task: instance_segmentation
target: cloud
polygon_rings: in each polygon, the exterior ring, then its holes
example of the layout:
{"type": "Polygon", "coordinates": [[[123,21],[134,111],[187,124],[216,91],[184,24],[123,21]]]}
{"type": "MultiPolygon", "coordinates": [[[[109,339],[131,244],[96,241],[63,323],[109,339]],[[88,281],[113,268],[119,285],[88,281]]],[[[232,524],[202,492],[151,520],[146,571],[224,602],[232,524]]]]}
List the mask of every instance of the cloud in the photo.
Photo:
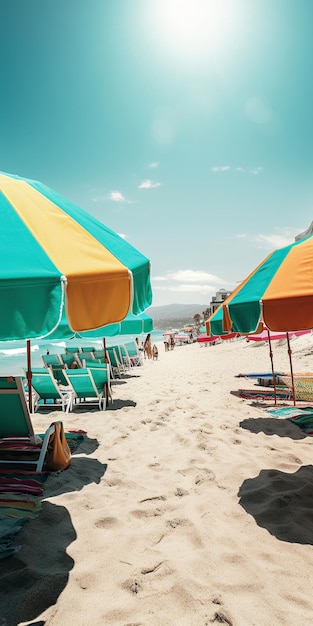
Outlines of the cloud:
{"type": "Polygon", "coordinates": [[[192,293],[207,294],[211,294],[215,293],[217,289],[216,286],[200,284],[180,284],[175,284],[163,286],[159,285],[153,288],[161,291],[181,293],[192,293]]]}
{"type": "Polygon", "coordinates": [[[291,236],[292,235],[285,235],[276,233],[278,234],[268,234],[270,235],[262,234],[259,235],[254,238],[255,242],[260,244],[260,247],[267,247],[273,249],[281,248],[290,244],[294,242],[295,235],[291,236]]]}
{"type": "Polygon", "coordinates": [[[166,292],[184,293],[188,294],[195,293],[206,295],[216,293],[217,289],[226,284],[224,280],[213,274],[200,270],[187,270],[167,271],[165,275],[152,277],[153,288],[159,291],[166,292]]]}
{"type": "Polygon", "coordinates": [[[110,194],[110,199],[115,202],[125,202],[126,200],[122,193],[118,191],[111,191],[110,194]]]}
{"type": "Polygon", "coordinates": [[[188,269],[189,270],[178,270],[174,272],[169,272],[163,277],[159,277],[159,280],[169,280],[181,282],[199,282],[204,283],[211,282],[215,282],[219,284],[223,281],[219,277],[204,271],[200,270],[196,270],[196,271],[188,269]]]}
{"type": "Polygon", "coordinates": [[[254,167],[255,168],[246,169],[240,166],[233,167],[227,166],[220,166],[216,165],[211,168],[212,173],[220,173],[220,172],[224,173],[230,171],[234,171],[241,174],[244,173],[256,175],[261,174],[264,168],[260,166],[254,167]]]}
{"type": "Polygon", "coordinates": [[[151,168],[155,169],[158,168],[159,164],[159,162],[154,162],[150,163],[148,167],[151,168]]]}
{"type": "Polygon", "coordinates": [[[257,244],[259,248],[270,250],[274,250],[289,245],[295,241],[295,237],[299,231],[299,229],[282,228],[276,227],[272,233],[265,233],[253,234],[241,233],[236,235],[236,238],[241,239],[245,239],[249,240],[252,244],[257,244]]]}
{"type": "Polygon", "coordinates": [[[155,294],[159,294],[159,299],[163,300],[177,298],[181,302],[187,302],[204,301],[209,303],[218,290],[223,287],[233,289],[230,283],[213,274],[202,270],[181,269],[177,270],[168,270],[162,275],[152,277],[153,290],[155,294]]]}
{"type": "Polygon", "coordinates": [[[139,185],[138,186],[139,189],[147,189],[156,188],[162,185],[161,184],[160,182],[155,182],[155,183],[149,179],[148,179],[144,181],[139,185]]]}
{"type": "Polygon", "coordinates": [[[230,166],[213,166],[212,168],[212,172],[225,172],[229,170],[230,170],[230,166]]]}
{"type": "Polygon", "coordinates": [[[124,197],[124,196],[120,191],[114,190],[116,191],[111,191],[109,195],[109,199],[117,203],[121,203],[124,202],[128,204],[132,204],[134,202],[124,197]]]}

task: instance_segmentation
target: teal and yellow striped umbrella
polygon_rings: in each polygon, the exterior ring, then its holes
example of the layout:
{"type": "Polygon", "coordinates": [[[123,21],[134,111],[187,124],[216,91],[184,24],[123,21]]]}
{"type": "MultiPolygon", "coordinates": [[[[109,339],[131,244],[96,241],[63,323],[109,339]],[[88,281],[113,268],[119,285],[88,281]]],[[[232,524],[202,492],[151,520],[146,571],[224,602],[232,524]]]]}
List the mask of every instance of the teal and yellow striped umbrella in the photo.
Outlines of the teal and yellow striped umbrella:
{"type": "Polygon", "coordinates": [[[123,321],[108,325],[94,330],[90,330],[78,333],[73,333],[67,322],[65,314],[63,314],[61,322],[55,331],[49,336],[49,340],[71,339],[75,338],[90,339],[101,339],[111,337],[118,335],[137,335],[150,332],[153,330],[153,318],[144,312],[135,316],[130,312],[123,321]]]}
{"type": "Polygon", "coordinates": [[[121,237],[84,211],[41,183],[0,172],[0,204],[1,218],[0,241],[0,340],[18,340],[49,336],[58,326],[63,317],[64,307],[69,327],[76,332],[99,328],[125,319],[129,311],[136,315],[142,312],[151,305],[152,297],[150,278],[150,261],[121,237]]]}

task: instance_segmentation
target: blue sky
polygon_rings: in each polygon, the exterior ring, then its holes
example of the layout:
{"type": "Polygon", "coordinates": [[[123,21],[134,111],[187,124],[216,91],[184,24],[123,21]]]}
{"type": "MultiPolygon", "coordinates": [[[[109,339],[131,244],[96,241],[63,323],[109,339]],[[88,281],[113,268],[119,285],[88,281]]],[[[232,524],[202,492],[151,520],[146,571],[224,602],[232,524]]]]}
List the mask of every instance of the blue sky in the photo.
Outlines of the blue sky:
{"type": "Polygon", "coordinates": [[[13,0],[0,2],[2,31],[0,46],[1,83],[0,114],[0,171],[40,180],[97,217],[151,259],[154,306],[173,303],[208,303],[218,288],[233,289],[272,249],[289,243],[313,221],[313,120],[312,39],[313,3],[307,0],[13,0]]]}

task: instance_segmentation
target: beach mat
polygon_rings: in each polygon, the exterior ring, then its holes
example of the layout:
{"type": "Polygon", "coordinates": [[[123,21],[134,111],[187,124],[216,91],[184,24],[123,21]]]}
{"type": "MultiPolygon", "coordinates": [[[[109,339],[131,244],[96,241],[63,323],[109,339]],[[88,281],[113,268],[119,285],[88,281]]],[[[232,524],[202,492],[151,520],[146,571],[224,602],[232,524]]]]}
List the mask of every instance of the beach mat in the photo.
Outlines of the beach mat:
{"type": "MultiPolygon", "coordinates": [[[[239,390],[234,390],[230,392],[231,394],[241,398],[254,400],[252,399],[274,400],[275,398],[274,390],[268,389],[237,389],[239,390]]],[[[281,399],[291,399],[291,390],[287,389],[286,390],[280,389],[276,389],[276,398],[281,399]]]]}
{"type": "Polygon", "coordinates": [[[279,409],[266,409],[273,417],[278,418],[282,418],[287,419],[291,422],[297,426],[304,432],[308,435],[313,435],[313,407],[283,407],[279,409]]]}

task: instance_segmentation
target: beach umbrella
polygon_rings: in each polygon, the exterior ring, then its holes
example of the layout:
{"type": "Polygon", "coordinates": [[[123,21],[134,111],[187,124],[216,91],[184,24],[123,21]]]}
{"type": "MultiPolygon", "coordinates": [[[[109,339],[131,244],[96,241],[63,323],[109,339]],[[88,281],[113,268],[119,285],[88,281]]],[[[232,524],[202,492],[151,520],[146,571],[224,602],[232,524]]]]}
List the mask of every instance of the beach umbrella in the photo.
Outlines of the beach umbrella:
{"type": "Polygon", "coordinates": [[[268,255],[230,295],[216,312],[207,320],[206,325],[210,333],[216,333],[216,329],[221,328],[223,332],[235,331],[244,334],[256,333],[260,323],[264,323],[265,327],[271,331],[285,331],[288,345],[293,392],[294,390],[289,334],[298,331],[311,329],[313,325],[313,236],[312,235],[276,250],[268,255]]]}
{"type": "Polygon", "coordinates": [[[93,217],[43,184],[39,182],[0,172],[0,204],[1,218],[0,241],[0,340],[7,341],[47,337],[59,326],[66,305],[66,318],[71,329],[77,333],[123,320],[129,311],[138,315],[152,304],[152,295],[150,277],[150,261],[124,239],[93,217]]]}
{"type": "Polygon", "coordinates": [[[66,316],[70,327],[77,332],[100,327],[123,320],[129,311],[135,314],[140,313],[150,306],[152,299],[150,279],[150,263],[148,259],[122,238],[93,217],[41,183],[6,174],[0,174],[0,204],[1,218],[0,241],[0,340],[11,340],[46,336],[54,330],[60,322],[66,300],[66,316]]]}
{"type": "Polygon", "coordinates": [[[313,235],[276,250],[268,255],[230,295],[224,302],[215,317],[211,316],[207,322],[211,328],[215,328],[214,320],[221,321],[223,332],[233,331],[245,334],[255,332],[262,319],[267,328],[273,331],[280,331],[291,332],[313,328],[313,235]]]}
{"type": "Polygon", "coordinates": [[[56,330],[47,338],[50,340],[56,340],[77,338],[88,339],[93,339],[97,340],[108,337],[112,337],[118,335],[134,335],[151,332],[153,329],[153,318],[144,312],[135,316],[129,312],[123,321],[111,324],[99,328],[87,331],[83,331],[79,333],[75,333],[69,326],[66,317],[65,309],[60,323],[56,330]]]}

